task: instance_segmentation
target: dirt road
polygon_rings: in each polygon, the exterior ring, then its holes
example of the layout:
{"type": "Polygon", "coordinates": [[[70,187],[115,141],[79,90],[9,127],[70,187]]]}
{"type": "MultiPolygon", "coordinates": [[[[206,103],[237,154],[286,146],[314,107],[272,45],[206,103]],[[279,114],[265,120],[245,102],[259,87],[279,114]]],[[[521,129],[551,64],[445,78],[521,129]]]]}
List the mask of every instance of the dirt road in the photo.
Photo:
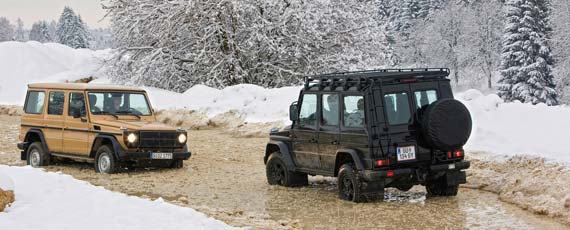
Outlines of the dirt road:
{"type": "MultiPolygon", "coordinates": [[[[61,172],[117,192],[155,199],[159,197],[176,204],[193,208],[235,226],[250,226],[255,229],[362,229],[366,228],[387,229],[569,229],[565,226],[500,201],[497,196],[491,193],[472,189],[461,189],[457,197],[426,199],[424,189],[418,186],[405,193],[389,189],[385,202],[355,204],[337,199],[335,179],[330,178],[310,177],[310,186],[302,188],[288,188],[269,186],[265,180],[265,171],[262,159],[266,138],[238,138],[225,134],[218,130],[189,131],[189,146],[194,154],[182,170],[140,170],[112,175],[96,175],[91,164],[79,163],[70,163],[48,166],[45,170],[61,172]]],[[[19,117],[0,116],[0,164],[22,165],[16,147],[19,117]]]]}

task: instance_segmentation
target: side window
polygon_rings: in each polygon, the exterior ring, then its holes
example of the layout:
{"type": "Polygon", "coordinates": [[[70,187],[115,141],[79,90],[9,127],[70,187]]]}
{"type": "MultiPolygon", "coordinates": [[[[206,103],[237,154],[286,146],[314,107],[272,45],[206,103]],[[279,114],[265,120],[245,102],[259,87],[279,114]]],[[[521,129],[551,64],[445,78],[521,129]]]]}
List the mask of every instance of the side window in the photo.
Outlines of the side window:
{"type": "Polygon", "coordinates": [[[328,126],[338,126],[340,121],[339,116],[339,96],[336,94],[323,94],[322,97],[322,124],[328,126]]]}
{"type": "Polygon", "coordinates": [[[391,125],[397,125],[409,123],[411,120],[411,116],[408,97],[407,93],[393,93],[391,94],[386,94],[384,97],[386,113],[387,113],[388,123],[391,125]]]}
{"type": "Polygon", "coordinates": [[[363,96],[344,96],[344,112],[343,110],[344,117],[344,127],[363,128],[364,126],[365,117],[364,110],[364,100],[363,96]]]}
{"type": "Polygon", "coordinates": [[[301,125],[310,126],[316,126],[316,122],[317,102],[317,96],[314,94],[304,94],[303,99],[299,116],[300,123],[301,125]]]}
{"type": "Polygon", "coordinates": [[[26,104],[25,113],[30,114],[41,114],[43,111],[45,99],[45,92],[35,91],[30,91],[28,94],[27,100],[25,104],[26,104]]]}
{"type": "Polygon", "coordinates": [[[423,107],[431,104],[436,101],[437,101],[437,91],[435,90],[425,90],[423,91],[416,91],[415,93],[416,105],[417,109],[419,109],[423,108],[423,107]]]}
{"type": "Polygon", "coordinates": [[[150,108],[144,95],[142,94],[130,94],[130,108],[135,110],[136,111],[137,111],[142,115],[146,116],[151,114],[150,108]]]}
{"type": "Polygon", "coordinates": [[[83,94],[81,93],[70,93],[69,101],[68,116],[72,116],[73,117],[77,112],[80,117],[84,117],[86,114],[85,99],[83,94]]]}
{"type": "Polygon", "coordinates": [[[64,102],[64,93],[62,92],[50,92],[49,97],[48,110],[48,114],[53,115],[61,115],[63,114],[64,102]]]}

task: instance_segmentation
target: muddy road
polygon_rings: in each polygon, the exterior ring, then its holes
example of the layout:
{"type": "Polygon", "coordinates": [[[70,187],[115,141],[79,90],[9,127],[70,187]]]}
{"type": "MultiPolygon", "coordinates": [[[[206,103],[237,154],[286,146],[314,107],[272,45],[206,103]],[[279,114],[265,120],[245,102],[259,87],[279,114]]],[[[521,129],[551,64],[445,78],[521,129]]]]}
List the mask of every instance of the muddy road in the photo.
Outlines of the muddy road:
{"type": "MultiPolygon", "coordinates": [[[[267,138],[239,138],[223,133],[219,130],[189,131],[189,144],[193,154],[192,158],[185,162],[184,168],[179,170],[166,170],[144,169],[112,175],[96,175],[91,164],[81,163],[64,163],[46,167],[47,171],[61,172],[117,192],[153,199],[161,197],[168,202],[193,208],[235,226],[249,226],[255,229],[362,229],[366,228],[385,229],[568,229],[568,227],[500,201],[496,194],[462,187],[457,197],[449,198],[434,198],[426,199],[424,187],[416,186],[410,192],[388,191],[384,202],[356,204],[339,200],[336,193],[336,182],[333,178],[310,177],[310,186],[302,188],[286,188],[267,185],[262,157],[267,138]]],[[[19,118],[1,115],[0,120],[0,164],[22,165],[16,147],[19,118]]]]}

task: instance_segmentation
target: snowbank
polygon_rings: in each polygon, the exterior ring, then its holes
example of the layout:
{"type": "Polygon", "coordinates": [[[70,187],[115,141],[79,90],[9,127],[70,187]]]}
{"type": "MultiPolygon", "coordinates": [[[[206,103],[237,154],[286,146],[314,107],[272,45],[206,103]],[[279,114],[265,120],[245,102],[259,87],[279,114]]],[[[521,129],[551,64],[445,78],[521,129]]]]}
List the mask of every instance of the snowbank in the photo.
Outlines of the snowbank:
{"type": "Polygon", "coordinates": [[[4,229],[18,230],[25,229],[123,229],[230,229],[231,227],[217,220],[210,218],[192,209],[166,203],[160,199],[153,201],[143,199],[109,191],[101,187],[97,187],[83,181],[77,180],[68,175],[57,173],[51,173],[29,167],[10,167],[0,165],[0,173],[13,178],[16,187],[15,194],[17,199],[4,213],[0,213],[0,226],[4,229]]]}
{"type": "Polygon", "coordinates": [[[44,44],[32,41],[27,43],[19,42],[0,42],[0,104],[13,104],[22,105],[25,97],[27,84],[38,82],[63,82],[67,80],[73,80],[91,76],[96,77],[105,77],[101,68],[104,62],[110,55],[112,51],[108,50],[94,51],[86,49],[74,49],[60,44],[52,43],[44,44]]]}
{"type": "Polygon", "coordinates": [[[476,90],[469,90],[465,92],[456,94],[456,98],[466,104],[473,117],[473,133],[465,148],[471,151],[482,151],[510,155],[535,155],[545,157],[546,159],[570,162],[570,142],[568,138],[568,130],[570,130],[570,108],[566,106],[553,106],[525,104],[518,102],[506,103],[498,96],[494,94],[484,95],[476,90]]]}

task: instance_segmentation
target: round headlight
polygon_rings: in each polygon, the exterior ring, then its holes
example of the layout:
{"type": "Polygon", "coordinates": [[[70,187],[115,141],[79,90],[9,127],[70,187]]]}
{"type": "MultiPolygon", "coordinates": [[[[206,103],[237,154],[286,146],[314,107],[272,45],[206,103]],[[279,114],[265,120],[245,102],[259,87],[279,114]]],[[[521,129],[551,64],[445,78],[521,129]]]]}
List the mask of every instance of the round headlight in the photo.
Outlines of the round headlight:
{"type": "Polygon", "coordinates": [[[127,137],[127,141],[130,143],[134,143],[137,139],[137,135],[133,133],[130,133],[127,137]]]}
{"type": "Polygon", "coordinates": [[[184,135],[183,133],[179,135],[178,138],[179,143],[181,143],[181,144],[186,142],[187,138],[185,134],[184,135]]]}

